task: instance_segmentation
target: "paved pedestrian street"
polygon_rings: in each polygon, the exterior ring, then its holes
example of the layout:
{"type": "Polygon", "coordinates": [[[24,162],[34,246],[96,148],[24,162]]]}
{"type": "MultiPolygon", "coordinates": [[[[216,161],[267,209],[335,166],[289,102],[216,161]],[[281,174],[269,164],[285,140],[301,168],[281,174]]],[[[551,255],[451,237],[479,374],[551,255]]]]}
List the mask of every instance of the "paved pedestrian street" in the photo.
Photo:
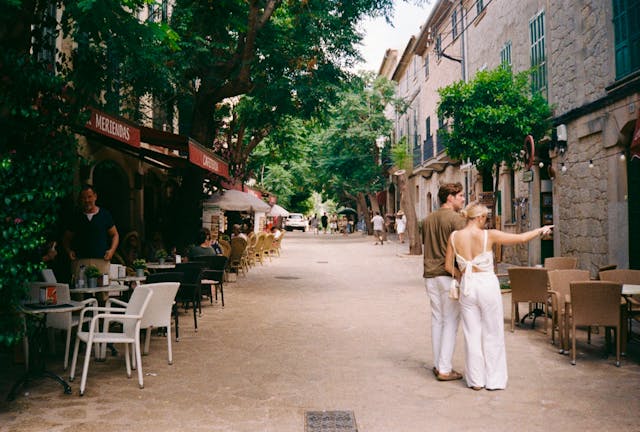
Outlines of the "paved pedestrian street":
{"type": "MultiPolygon", "coordinates": [[[[0,431],[187,431],[282,432],[305,431],[305,418],[322,419],[322,411],[341,411],[349,422],[351,413],[359,432],[491,431],[631,431],[640,429],[640,376],[638,339],[632,341],[620,368],[614,366],[614,357],[603,358],[603,332],[593,336],[592,346],[586,344],[586,332],[579,332],[579,353],[576,367],[551,344],[539,318],[533,331],[529,326],[509,332],[510,311],[508,294],[504,295],[509,382],[506,391],[473,391],[465,387],[464,381],[437,382],[431,372],[430,311],[423,282],[421,257],[406,255],[409,246],[392,240],[379,247],[371,238],[356,234],[349,236],[288,232],[283,241],[282,256],[250,270],[247,276],[225,285],[225,308],[204,302],[197,334],[190,311],[180,313],[181,340],[173,345],[174,365],[166,364],[166,339],[154,335],[149,356],[143,357],[144,389],[139,389],[135,375],[127,380],[122,353],[102,363],[91,362],[85,396],[78,396],[80,366],[72,395],[64,395],[60,386],[49,380],[38,380],[22,391],[14,402],[3,401],[12,383],[19,375],[23,366],[13,364],[13,356],[3,355],[0,376],[0,431]]],[[[460,328],[453,368],[463,371],[464,347],[460,328]]],[[[51,369],[62,374],[61,348],[49,364],[51,369]]]]}

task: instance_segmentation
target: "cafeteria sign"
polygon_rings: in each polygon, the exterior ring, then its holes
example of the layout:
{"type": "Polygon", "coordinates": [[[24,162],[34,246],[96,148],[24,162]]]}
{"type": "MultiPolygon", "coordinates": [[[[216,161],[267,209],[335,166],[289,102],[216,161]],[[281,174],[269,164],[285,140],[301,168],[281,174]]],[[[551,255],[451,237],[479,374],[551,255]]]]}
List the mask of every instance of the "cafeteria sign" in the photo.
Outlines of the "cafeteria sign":
{"type": "Polygon", "coordinates": [[[202,168],[227,179],[229,175],[228,165],[217,157],[215,155],[212,151],[198,144],[193,140],[189,138],[189,160],[194,164],[202,168]]]}
{"type": "Polygon", "coordinates": [[[525,182],[532,182],[533,180],[533,171],[531,170],[526,170],[528,171],[524,171],[522,175],[522,181],[525,182]]]}

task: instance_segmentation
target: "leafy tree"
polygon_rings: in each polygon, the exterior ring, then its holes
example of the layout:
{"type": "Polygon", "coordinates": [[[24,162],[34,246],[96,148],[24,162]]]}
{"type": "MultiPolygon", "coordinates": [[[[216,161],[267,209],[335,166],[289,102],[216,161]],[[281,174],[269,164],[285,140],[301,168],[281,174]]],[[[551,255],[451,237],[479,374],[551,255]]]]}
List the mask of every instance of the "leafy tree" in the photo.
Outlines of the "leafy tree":
{"type": "Polygon", "coordinates": [[[438,90],[441,98],[438,108],[438,116],[449,121],[448,127],[439,131],[444,140],[447,153],[452,157],[461,160],[470,160],[483,175],[495,174],[494,194],[497,189],[499,177],[499,168],[503,163],[509,168],[515,168],[522,162],[521,151],[526,136],[530,134],[537,140],[543,137],[550,128],[551,108],[542,95],[538,93],[531,94],[528,82],[529,72],[514,74],[507,68],[499,67],[493,70],[478,72],[474,79],[468,82],[460,81],[438,90]]]}
{"type": "Polygon", "coordinates": [[[365,212],[367,208],[365,196],[369,195],[374,212],[378,210],[377,203],[373,194],[383,188],[385,181],[385,173],[381,162],[384,156],[376,146],[376,139],[381,136],[388,136],[391,129],[391,122],[384,115],[385,106],[394,101],[394,84],[382,76],[374,80],[372,75],[365,75],[341,93],[340,102],[331,108],[328,115],[328,125],[323,132],[319,134],[316,153],[319,158],[317,177],[327,194],[337,198],[338,202],[357,202],[360,211],[365,212]]]}
{"type": "MultiPolygon", "coordinates": [[[[449,156],[461,160],[468,160],[474,163],[484,179],[493,175],[494,182],[493,191],[495,197],[498,189],[500,168],[503,165],[512,170],[521,165],[524,140],[527,135],[531,135],[538,140],[544,136],[551,127],[552,109],[540,93],[531,93],[528,70],[514,75],[510,69],[501,66],[493,70],[478,72],[474,79],[468,82],[458,82],[439,90],[441,99],[438,108],[438,118],[448,119],[451,123],[440,132],[449,156]]],[[[491,214],[495,216],[496,199],[494,199],[491,214]]],[[[495,218],[490,223],[495,227],[495,218]]]]}
{"type": "Polygon", "coordinates": [[[412,169],[412,160],[408,152],[408,146],[406,136],[403,136],[391,149],[391,156],[394,166],[398,168],[395,174],[398,178],[398,183],[400,194],[400,205],[405,214],[407,221],[406,231],[409,242],[409,255],[418,255],[422,254],[422,242],[419,233],[418,221],[415,209],[415,198],[409,185],[407,173],[412,169]]]}
{"type": "MultiPolygon", "coordinates": [[[[219,126],[215,120],[222,118],[215,113],[220,103],[229,98],[243,95],[250,97],[247,104],[238,106],[242,113],[237,116],[237,127],[254,140],[264,138],[280,124],[279,120],[290,115],[305,116],[315,113],[333,100],[340,83],[346,77],[343,66],[350,66],[359,56],[356,45],[362,40],[356,25],[363,16],[388,15],[394,6],[392,0],[367,0],[351,2],[305,0],[301,1],[266,0],[226,0],[214,2],[203,2],[195,0],[177,0],[171,27],[180,35],[180,50],[176,56],[176,65],[181,68],[178,80],[182,94],[192,99],[191,112],[181,113],[191,119],[188,133],[203,144],[208,145],[214,141],[219,126]]],[[[235,151],[240,155],[231,155],[231,163],[237,163],[252,150],[240,147],[235,151]]],[[[236,140],[242,145],[252,146],[249,140],[236,140]]]]}

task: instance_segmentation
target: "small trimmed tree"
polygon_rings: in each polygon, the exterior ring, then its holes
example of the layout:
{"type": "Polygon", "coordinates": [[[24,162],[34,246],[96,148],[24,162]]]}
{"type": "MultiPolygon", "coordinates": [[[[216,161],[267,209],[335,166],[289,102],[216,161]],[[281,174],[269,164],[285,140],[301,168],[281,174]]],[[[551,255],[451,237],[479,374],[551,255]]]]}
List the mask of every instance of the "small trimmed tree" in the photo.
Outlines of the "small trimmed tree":
{"type": "Polygon", "coordinates": [[[444,139],[447,153],[452,158],[471,161],[483,175],[494,175],[494,195],[498,187],[500,165],[504,164],[509,168],[517,168],[522,162],[521,150],[526,136],[531,135],[537,140],[543,137],[551,127],[550,121],[552,113],[551,107],[540,93],[531,93],[528,70],[514,75],[510,69],[501,66],[493,70],[478,72],[474,79],[468,82],[459,81],[439,90],[441,100],[438,107],[438,116],[446,121],[447,127],[438,131],[444,139]]]}

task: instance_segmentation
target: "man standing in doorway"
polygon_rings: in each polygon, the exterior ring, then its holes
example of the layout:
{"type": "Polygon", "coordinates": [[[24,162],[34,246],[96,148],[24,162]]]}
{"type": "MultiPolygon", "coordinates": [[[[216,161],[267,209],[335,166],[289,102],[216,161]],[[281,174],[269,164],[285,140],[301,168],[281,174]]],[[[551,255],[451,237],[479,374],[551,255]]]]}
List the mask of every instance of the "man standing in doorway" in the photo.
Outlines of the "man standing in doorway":
{"type": "Polygon", "coordinates": [[[441,207],[429,215],[423,223],[424,267],[423,265],[426,289],[430,300],[432,315],[432,345],[434,361],[433,373],[439,381],[448,381],[461,379],[463,375],[452,369],[452,359],[454,351],[460,312],[458,301],[449,298],[449,291],[452,277],[444,268],[448,239],[453,231],[464,228],[466,220],[457,213],[462,209],[465,201],[462,184],[458,183],[447,183],[441,185],[438,194],[441,207]]]}
{"type": "MultiPolygon", "coordinates": [[[[385,221],[382,217],[378,211],[375,215],[371,221],[373,225],[374,235],[376,238],[376,242],[373,244],[377,245],[378,241],[383,246],[383,233],[385,221]]],[[[446,247],[445,250],[446,252],[446,247]]]]}
{"type": "Polygon", "coordinates": [[[82,209],[73,218],[64,235],[64,246],[74,266],[77,266],[77,259],[90,260],[89,264],[95,265],[103,272],[109,273],[109,264],[119,244],[119,235],[112,216],[108,210],[96,206],[97,195],[92,185],[86,185],[81,189],[79,200],[82,209]]]}

